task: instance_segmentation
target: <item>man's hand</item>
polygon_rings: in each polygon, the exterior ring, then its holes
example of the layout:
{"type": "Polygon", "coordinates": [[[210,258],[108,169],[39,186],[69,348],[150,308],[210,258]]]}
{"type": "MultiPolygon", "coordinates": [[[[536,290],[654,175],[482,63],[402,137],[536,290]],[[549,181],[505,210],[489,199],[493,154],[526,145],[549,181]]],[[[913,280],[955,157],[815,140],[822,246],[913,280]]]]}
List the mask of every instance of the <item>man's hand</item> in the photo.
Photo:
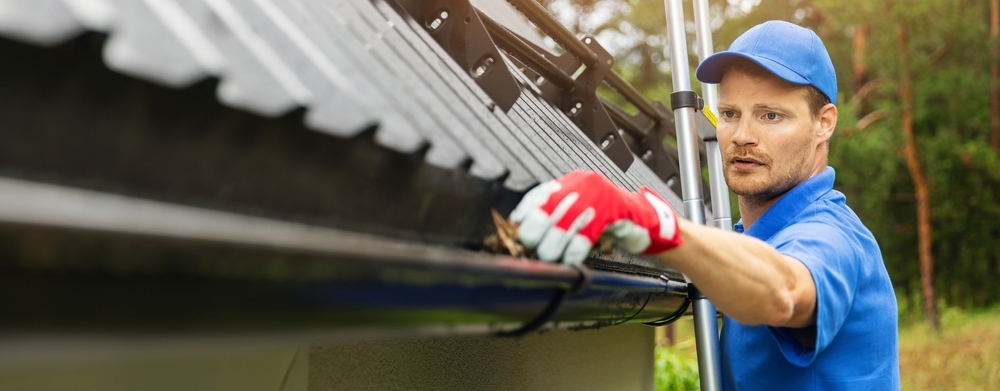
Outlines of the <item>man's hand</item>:
{"type": "Polygon", "coordinates": [[[675,212],[661,197],[649,188],[642,187],[638,193],[632,193],[620,188],[597,172],[574,171],[561,178],[543,183],[529,191],[511,214],[511,220],[520,224],[517,237],[527,248],[537,248],[537,254],[542,260],[553,262],[561,259],[567,263],[580,263],[586,258],[595,242],[603,235],[616,246],[635,253],[656,254],[680,245],[681,239],[675,212]]]}

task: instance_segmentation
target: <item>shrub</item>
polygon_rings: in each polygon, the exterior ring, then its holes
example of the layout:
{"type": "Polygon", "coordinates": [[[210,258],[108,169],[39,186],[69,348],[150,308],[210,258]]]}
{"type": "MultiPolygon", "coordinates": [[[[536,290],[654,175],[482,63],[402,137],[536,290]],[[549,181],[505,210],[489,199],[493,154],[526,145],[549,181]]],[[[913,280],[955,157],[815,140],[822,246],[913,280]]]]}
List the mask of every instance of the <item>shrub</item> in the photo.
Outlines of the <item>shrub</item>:
{"type": "MultiPolygon", "coordinates": [[[[679,344],[676,346],[658,346],[655,350],[655,389],[658,391],[679,391],[700,390],[699,377],[696,357],[692,354],[683,352],[684,347],[679,344]]],[[[686,344],[690,345],[691,341],[686,344]]]]}

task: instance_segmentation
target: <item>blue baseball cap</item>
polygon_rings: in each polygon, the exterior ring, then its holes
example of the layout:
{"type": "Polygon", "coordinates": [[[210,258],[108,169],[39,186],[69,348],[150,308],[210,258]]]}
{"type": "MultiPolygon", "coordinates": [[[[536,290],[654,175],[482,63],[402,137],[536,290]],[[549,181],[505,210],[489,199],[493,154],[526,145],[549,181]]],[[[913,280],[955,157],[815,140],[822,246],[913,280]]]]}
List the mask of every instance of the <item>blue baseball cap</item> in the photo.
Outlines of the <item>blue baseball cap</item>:
{"type": "Polygon", "coordinates": [[[794,84],[811,85],[828,97],[831,103],[836,104],[837,90],[836,74],[829,54],[820,38],[812,30],[790,23],[776,20],[766,22],[753,27],[734,40],[728,50],[716,53],[705,59],[697,68],[696,75],[699,80],[706,83],[719,83],[728,65],[734,60],[742,58],[752,61],[782,79],[794,84]]]}

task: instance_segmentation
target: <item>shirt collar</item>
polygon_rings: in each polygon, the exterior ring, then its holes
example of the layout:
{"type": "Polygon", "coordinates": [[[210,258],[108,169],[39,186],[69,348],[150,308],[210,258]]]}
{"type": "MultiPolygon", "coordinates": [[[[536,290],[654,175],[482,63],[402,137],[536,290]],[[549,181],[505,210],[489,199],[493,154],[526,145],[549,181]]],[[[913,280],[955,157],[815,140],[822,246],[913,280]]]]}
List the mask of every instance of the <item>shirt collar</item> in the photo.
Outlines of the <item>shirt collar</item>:
{"type": "Polygon", "coordinates": [[[832,190],[835,177],[835,172],[833,168],[828,166],[824,171],[800,183],[787,192],[760,217],[748,230],[744,230],[742,219],[734,225],[734,232],[745,233],[761,240],[767,240],[783,228],[809,205],[827,193],[832,190]]]}

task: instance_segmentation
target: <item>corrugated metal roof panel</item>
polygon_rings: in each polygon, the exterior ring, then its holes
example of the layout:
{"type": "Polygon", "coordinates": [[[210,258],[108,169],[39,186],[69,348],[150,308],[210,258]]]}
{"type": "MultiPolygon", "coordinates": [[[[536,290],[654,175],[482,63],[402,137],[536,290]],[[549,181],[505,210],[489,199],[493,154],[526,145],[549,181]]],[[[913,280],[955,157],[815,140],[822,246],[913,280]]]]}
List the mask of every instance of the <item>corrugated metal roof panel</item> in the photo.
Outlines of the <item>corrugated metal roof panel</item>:
{"type": "MultiPolygon", "coordinates": [[[[425,148],[425,159],[432,165],[449,169],[467,168],[473,176],[486,179],[503,177],[507,187],[518,191],[576,168],[596,169],[631,190],[644,183],[662,192],[682,210],[676,197],[645,167],[634,166],[623,173],[554,106],[537,96],[535,85],[518,73],[522,87],[521,103],[508,114],[492,108],[490,98],[479,89],[467,71],[459,68],[435,43],[420,24],[397,12],[384,1],[345,0],[331,1],[293,0],[286,1],[176,0],[3,0],[6,17],[0,19],[0,35],[38,45],[55,45],[89,29],[110,35],[103,54],[110,69],[170,87],[183,87],[210,77],[219,79],[217,97],[224,104],[271,118],[303,106],[306,110],[305,123],[316,130],[341,137],[351,137],[374,127],[376,143],[407,154],[425,148]]],[[[474,4],[509,24],[512,29],[532,41],[541,40],[537,32],[509,6],[499,7],[478,2],[474,4]]]]}

